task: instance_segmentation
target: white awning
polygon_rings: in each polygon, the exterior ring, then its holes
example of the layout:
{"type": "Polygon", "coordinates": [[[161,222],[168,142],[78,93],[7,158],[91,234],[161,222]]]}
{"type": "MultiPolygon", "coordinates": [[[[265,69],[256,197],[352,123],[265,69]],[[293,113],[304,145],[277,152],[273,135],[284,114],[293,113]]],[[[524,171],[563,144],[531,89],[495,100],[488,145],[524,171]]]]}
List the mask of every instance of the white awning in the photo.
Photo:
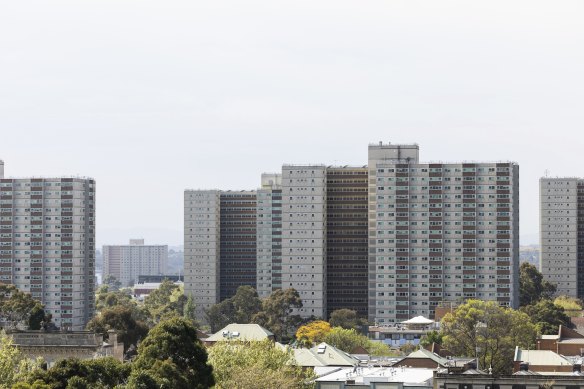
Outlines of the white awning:
{"type": "Polygon", "coordinates": [[[434,323],[434,321],[430,319],[428,319],[422,316],[418,316],[413,318],[402,322],[402,324],[414,324],[425,325],[434,323]]]}

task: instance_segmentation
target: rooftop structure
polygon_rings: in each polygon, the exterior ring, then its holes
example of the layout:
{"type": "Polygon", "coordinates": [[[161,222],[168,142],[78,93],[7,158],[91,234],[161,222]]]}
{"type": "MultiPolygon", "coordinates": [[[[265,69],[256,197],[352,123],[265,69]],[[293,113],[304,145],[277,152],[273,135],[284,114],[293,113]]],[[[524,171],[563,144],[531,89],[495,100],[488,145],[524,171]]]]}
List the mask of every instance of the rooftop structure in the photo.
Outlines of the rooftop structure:
{"type": "Polygon", "coordinates": [[[408,368],[402,367],[398,368],[388,367],[356,367],[354,368],[341,368],[327,373],[320,376],[316,379],[317,389],[343,389],[352,387],[376,389],[385,388],[393,388],[400,389],[405,387],[426,388],[433,388],[433,376],[434,372],[432,369],[416,368],[408,368]]]}
{"type": "Polygon", "coordinates": [[[203,340],[205,344],[210,345],[216,342],[223,341],[262,341],[267,339],[274,340],[274,334],[268,330],[257,324],[240,324],[234,323],[228,325],[221,330],[212,335],[206,339],[203,340]]]}

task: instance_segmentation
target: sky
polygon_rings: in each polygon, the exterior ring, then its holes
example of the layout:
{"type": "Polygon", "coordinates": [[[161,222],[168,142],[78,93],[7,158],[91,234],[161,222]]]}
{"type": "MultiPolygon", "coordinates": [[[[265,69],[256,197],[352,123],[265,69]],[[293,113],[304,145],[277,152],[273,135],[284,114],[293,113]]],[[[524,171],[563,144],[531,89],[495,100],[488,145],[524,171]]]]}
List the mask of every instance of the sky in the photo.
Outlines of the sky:
{"type": "Polygon", "coordinates": [[[120,244],[131,238],[145,238],[148,243],[182,245],[183,189],[255,189],[263,172],[278,172],[283,163],[365,165],[368,143],[419,143],[421,161],[514,161],[520,164],[521,244],[538,243],[538,179],[543,176],[584,176],[584,1],[544,1],[354,0],[235,1],[19,0],[0,4],[0,158],[5,161],[6,177],[87,175],[97,180],[97,244],[120,244]]]}

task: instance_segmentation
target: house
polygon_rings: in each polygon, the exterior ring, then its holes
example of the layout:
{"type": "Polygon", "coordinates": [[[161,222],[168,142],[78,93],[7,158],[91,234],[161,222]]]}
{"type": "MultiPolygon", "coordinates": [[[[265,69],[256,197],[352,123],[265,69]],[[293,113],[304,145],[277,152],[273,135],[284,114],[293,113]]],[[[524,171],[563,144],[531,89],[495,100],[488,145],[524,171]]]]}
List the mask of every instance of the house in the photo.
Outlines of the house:
{"type": "Polygon", "coordinates": [[[6,332],[12,337],[14,345],[18,347],[24,355],[30,358],[42,357],[50,367],[58,360],[72,357],[84,360],[110,356],[123,362],[123,356],[124,344],[117,341],[117,335],[114,330],[108,332],[108,340],[104,342],[104,337],[91,331],[38,331],[29,330],[25,331],[18,331],[6,332]]]}
{"type": "Polygon", "coordinates": [[[432,369],[414,368],[372,367],[356,367],[352,368],[339,368],[322,375],[315,379],[316,389],[347,389],[351,388],[366,389],[401,389],[405,388],[426,389],[433,388],[433,376],[434,372],[432,369]]]}
{"type": "Polygon", "coordinates": [[[509,375],[497,376],[493,376],[484,372],[476,371],[466,371],[459,373],[448,372],[448,370],[444,369],[437,371],[434,376],[434,387],[442,389],[535,389],[553,388],[570,389],[582,388],[584,385],[584,375],[578,370],[580,366],[574,371],[562,373],[540,373],[529,370],[524,363],[521,370],[509,375]]]}
{"type": "Polygon", "coordinates": [[[210,346],[217,342],[224,341],[262,341],[268,339],[272,341],[275,339],[274,334],[257,324],[238,324],[234,323],[228,325],[219,331],[205,339],[201,339],[205,345],[210,346]]]}
{"type": "Polygon", "coordinates": [[[422,316],[418,316],[411,319],[396,324],[380,326],[369,326],[369,338],[373,340],[380,341],[390,346],[397,347],[408,344],[418,345],[422,337],[430,331],[438,329],[438,324],[433,320],[425,318],[422,316]]]}
{"type": "Polygon", "coordinates": [[[574,368],[575,363],[562,355],[550,350],[523,350],[516,346],[514,358],[514,372],[518,372],[521,370],[526,371],[526,370],[539,373],[572,373],[574,368]]]}
{"type": "Polygon", "coordinates": [[[433,369],[444,368],[456,369],[456,371],[461,371],[468,370],[473,366],[475,366],[475,359],[471,358],[446,358],[425,349],[420,349],[411,353],[391,366],[396,367],[409,367],[433,369]]]}
{"type": "Polygon", "coordinates": [[[328,367],[346,367],[359,365],[360,361],[359,359],[345,352],[323,342],[312,348],[299,348],[293,349],[294,357],[297,365],[305,368],[328,367]]]}
{"type": "Polygon", "coordinates": [[[552,335],[543,335],[538,338],[537,343],[537,350],[548,350],[566,356],[584,356],[584,335],[583,335],[572,329],[560,325],[559,327],[558,334],[552,335]]]}

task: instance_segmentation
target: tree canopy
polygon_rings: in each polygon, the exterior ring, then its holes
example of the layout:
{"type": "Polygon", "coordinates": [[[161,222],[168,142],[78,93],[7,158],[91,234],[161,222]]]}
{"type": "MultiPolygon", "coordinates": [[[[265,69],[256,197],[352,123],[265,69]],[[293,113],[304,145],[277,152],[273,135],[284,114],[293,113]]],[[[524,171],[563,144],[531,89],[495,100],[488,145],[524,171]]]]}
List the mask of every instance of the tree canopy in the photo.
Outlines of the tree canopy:
{"type": "Polygon", "coordinates": [[[396,354],[392,352],[388,345],[381,342],[375,342],[371,340],[366,336],[361,334],[354,329],[347,329],[340,327],[333,327],[330,332],[327,333],[323,340],[325,342],[345,352],[350,353],[358,347],[361,347],[368,351],[371,356],[391,356],[396,354]]]}
{"type": "Polygon", "coordinates": [[[40,370],[41,361],[34,361],[25,357],[14,345],[12,338],[3,331],[0,331],[0,389],[10,389],[15,384],[26,379],[29,375],[38,370],[40,370]]]}
{"type": "Polygon", "coordinates": [[[303,304],[298,292],[295,289],[291,288],[285,290],[279,289],[275,291],[269,296],[262,301],[262,310],[252,317],[252,322],[258,324],[271,331],[279,339],[285,341],[289,340],[298,326],[302,323],[302,318],[298,315],[292,315],[294,309],[302,308],[303,304]]]}
{"type": "Polygon", "coordinates": [[[144,309],[151,324],[156,324],[163,319],[167,319],[173,317],[183,316],[184,308],[188,298],[184,294],[182,286],[178,285],[167,279],[165,279],[158,288],[150,293],[144,300],[144,309]]]}
{"type": "Polygon", "coordinates": [[[296,338],[299,343],[307,347],[311,347],[315,343],[319,343],[323,341],[326,336],[331,330],[331,326],[327,321],[318,320],[309,323],[298,328],[296,332],[296,338]]]}
{"type": "Polygon", "coordinates": [[[109,330],[113,330],[117,333],[119,341],[124,343],[124,351],[127,351],[132,345],[137,346],[138,342],[146,336],[149,329],[146,323],[136,318],[134,311],[131,307],[124,305],[109,307],[104,309],[87,324],[87,329],[101,334],[107,339],[109,330]]]}
{"type": "Polygon", "coordinates": [[[254,315],[261,311],[262,307],[262,303],[253,287],[249,286],[240,286],[237,290],[234,296],[212,306],[206,311],[207,321],[209,324],[212,332],[216,332],[223,328],[227,325],[233,323],[246,324],[251,323],[254,315]]]}
{"type": "Polygon", "coordinates": [[[162,321],[150,330],[149,334],[141,343],[138,349],[138,355],[133,364],[133,381],[135,385],[151,380],[164,387],[183,389],[203,389],[211,387],[214,383],[212,368],[207,362],[207,352],[197,337],[196,329],[189,320],[179,317],[174,317],[167,320],[162,321]],[[141,378],[136,378],[137,374],[141,374],[141,378]]]}
{"type": "Polygon", "coordinates": [[[469,300],[464,304],[460,305],[454,312],[448,314],[442,319],[441,326],[444,347],[454,355],[468,357],[473,357],[478,354],[480,368],[492,367],[494,375],[510,373],[513,365],[513,354],[516,346],[533,349],[535,345],[537,332],[535,325],[531,323],[529,316],[523,312],[501,307],[494,301],[469,300]]]}
{"type": "Polygon", "coordinates": [[[43,305],[38,301],[32,298],[31,294],[20,291],[16,286],[9,284],[4,284],[0,283],[0,320],[14,327],[21,325],[33,330],[38,330],[44,322],[50,321],[50,318],[45,313],[43,305]]]}
{"type": "Polygon", "coordinates": [[[527,262],[523,262],[520,266],[519,284],[520,306],[524,306],[533,304],[542,299],[551,299],[556,291],[556,286],[543,279],[543,275],[539,272],[535,266],[527,262]]]}
{"type": "Polygon", "coordinates": [[[367,325],[367,320],[360,318],[355,310],[347,309],[340,309],[333,311],[330,315],[329,322],[332,327],[341,327],[347,329],[354,329],[360,331],[363,326],[367,325]]]}
{"type": "Polygon", "coordinates": [[[568,316],[580,316],[582,309],[582,304],[581,300],[573,297],[565,296],[567,295],[558,296],[554,301],[554,304],[563,308],[568,316]]]}
{"type": "Polygon", "coordinates": [[[530,317],[531,321],[535,324],[539,332],[544,335],[558,334],[559,326],[562,325],[571,328],[573,326],[569,317],[561,306],[555,304],[549,300],[541,300],[534,304],[526,306],[521,308],[521,311],[526,313],[530,317]]]}
{"type": "Polygon", "coordinates": [[[281,350],[272,342],[268,340],[258,342],[220,342],[209,349],[209,360],[214,367],[214,372],[217,389],[245,389],[249,388],[266,389],[276,388],[295,389],[301,389],[314,387],[308,381],[312,377],[311,373],[297,366],[291,350],[281,350]]]}

